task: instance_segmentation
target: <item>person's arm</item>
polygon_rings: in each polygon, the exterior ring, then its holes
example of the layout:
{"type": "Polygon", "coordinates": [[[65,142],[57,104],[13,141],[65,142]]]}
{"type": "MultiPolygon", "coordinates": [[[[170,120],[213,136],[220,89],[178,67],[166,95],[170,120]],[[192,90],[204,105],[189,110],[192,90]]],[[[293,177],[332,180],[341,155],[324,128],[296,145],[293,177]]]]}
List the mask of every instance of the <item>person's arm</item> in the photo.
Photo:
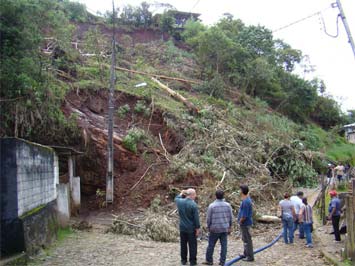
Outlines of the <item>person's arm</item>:
{"type": "Polygon", "coordinates": [[[331,220],[331,218],[335,212],[336,211],[336,207],[332,207],[332,209],[330,213],[329,212],[328,220],[331,220]]]}
{"type": "Polygon", "coordinates": [[[303,214],[305,210],[305,208],[303,205],[300,210],[299,217],[298,216],[299,221],[298,219],[299,223],[303,223],[303,214]]]}
{"type": "Polygon", "coordinates": [[[196,237],[199,234],[200,230],[200,224],[198,210],[197,204],[193,209],[193,215],[194,219],[195,231],[196,237]]]}
{"type": "Polygon", "coordinates": [[[210,228],[212,219],[212,211],[211,204],[208,208],[207,213],[207,229],[209,232],[210,228]]]}
{"type": "Polygon", "coordinates": [[[230,212],[229,225],[230,225],[228,230],[229,234],[232,230],[233,218],[233,216],[232,208],[230,205],[229,207],[230,212]]]}
{"type": "Polygon", "coordinates": [[[246,206],[243,205],[243,201],[242,201],[240,209],[240,211],[239,218],[240,216],[239,223],[241,225],[243,225],[244,221],[246,220],[245,209],[246,206]]]}
{"type": "Polygon", "coordinates": [[[297,218],[294,206],[293,207],[292,205],[291,210],[294,220],[298,219],[297,218]]]}
{"type": "Polygon", "coordinates": [[[280,204],[279,203],[277,210],[277,216],[280,218],[282,218],[282,209],[280,204]]]}

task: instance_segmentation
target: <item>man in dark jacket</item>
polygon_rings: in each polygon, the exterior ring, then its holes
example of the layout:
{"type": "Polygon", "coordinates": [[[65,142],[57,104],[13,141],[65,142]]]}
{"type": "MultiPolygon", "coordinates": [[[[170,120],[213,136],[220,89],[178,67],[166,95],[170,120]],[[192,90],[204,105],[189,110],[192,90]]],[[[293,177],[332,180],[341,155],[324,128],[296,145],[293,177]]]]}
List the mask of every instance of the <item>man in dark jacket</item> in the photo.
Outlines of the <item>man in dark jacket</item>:
{"type": "Polygon", "coordinates": [[[207,226],[209,233],[208,245],[206,253],[206,261],[202,264],[209,265],[213,265],[213,254],[215,245],[218,240],[220,240],[221,248],[220,257],[220,261],[219,265],[224,265],[226,260],[227,248],[227,237],[229,232],[231,232],[233,218],[231,205],[224,200],[224,190],[217,190],[215,194],[216,198],[214,202],[209,205],[207,213],[207,226]]]}
{"type": "Polygon", "coordinates": [[[187,265],[187,254],[189,249],[189,259],[190,265],[197,265],[197,237],[199,233],[200,228],[200,224],[198,211],[198,207],[194,200],[195,200],[196,196],[196,191],[191,188],[190,189],[184,190],[175,198],[175,202],[176,202],[180,219],[180,226],[179,224],[180,232],[180,239],[181,257],[181,261],[182,265],[187,265]]]}

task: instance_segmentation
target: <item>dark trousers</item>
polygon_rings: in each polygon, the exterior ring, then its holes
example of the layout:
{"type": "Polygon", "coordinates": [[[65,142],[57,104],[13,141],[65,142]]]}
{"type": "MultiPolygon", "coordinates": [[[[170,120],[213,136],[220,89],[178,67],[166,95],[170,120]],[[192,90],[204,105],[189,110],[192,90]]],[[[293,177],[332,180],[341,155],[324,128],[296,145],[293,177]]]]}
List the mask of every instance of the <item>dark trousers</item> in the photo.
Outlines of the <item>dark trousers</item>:
{"type": "Polygon", "coordinates": [[[340,216],[332,216],[332,224],[334,232],[335,238],[336,241],[340,241],[341,240],[340,235],[339,226],[340,216]]]}
{"type": "Polygon", "coordinates": [[[188,251],[189,249],[190,256],[189,254],[189,259],[190,265],[196,265],[197,263],[197,240],[195,232],[190,232],[192,233],[186,232],[181,232],[180,230],[180,239],[181,257],[181,261],[184,265],[187,261],[187,257],[188,251]]]}
{"type": "Polygon", "coordinates": [[[244,244],[244,256],[247,258],[254,259],[253,246],[250,230],[251,227],[249,226],[240,226],[242,235],[242,240],[244,244]]]}
{"type": "Polygon", "coordinates": [[[206,261],[208,262],[212,262],[213,264],[213,255],[215,246],[219,238],[221,246],[220,258],[220,262],[222,265],[224,264],[226,260],[227,248],[227,241],[228,233],[226,232],[220,233],[216,233],[210,232],[208,240],[208,245],[206,253],[206,261]]]}

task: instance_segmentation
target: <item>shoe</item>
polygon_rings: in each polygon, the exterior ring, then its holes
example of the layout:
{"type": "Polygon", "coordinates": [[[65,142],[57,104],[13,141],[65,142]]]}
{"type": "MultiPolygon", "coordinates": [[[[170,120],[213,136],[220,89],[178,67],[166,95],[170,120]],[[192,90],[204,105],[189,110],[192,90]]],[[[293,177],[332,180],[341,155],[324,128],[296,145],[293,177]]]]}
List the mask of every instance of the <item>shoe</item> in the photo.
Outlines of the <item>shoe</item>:
{"type": "Polygon", "coordinates": [[[242,261],[244,261],[251,262],[255,260],[251,258],[250,258],[243,258],[242,261]]]}
{"type": "Polygon", "coordinates": [[[224,266],[226,264],[223,262],[219,262],[218,266],[219,265],[224,266]]]}
{"type": "Polygon", "coordinates": [[[243,254],[239,254],[239,257],[244,258],[245,258],[245,255],[243,254]]]}
{"type": "Polygon", "coordinates": [[[201,264],[205,265],[213,265],[213,262],[210,262],[206,261],[201,264]]]}
{"type": "Polygon", "coordinates": [[[307,244],[306,247],[309,248],[313,248],[313,245],[311,244],[307,244]]]}
{"type": "Polygon", "coordinates": [[[182,265],[187,265],[187,262],[186,261],[182,261],[181,264],[182,265]]]}

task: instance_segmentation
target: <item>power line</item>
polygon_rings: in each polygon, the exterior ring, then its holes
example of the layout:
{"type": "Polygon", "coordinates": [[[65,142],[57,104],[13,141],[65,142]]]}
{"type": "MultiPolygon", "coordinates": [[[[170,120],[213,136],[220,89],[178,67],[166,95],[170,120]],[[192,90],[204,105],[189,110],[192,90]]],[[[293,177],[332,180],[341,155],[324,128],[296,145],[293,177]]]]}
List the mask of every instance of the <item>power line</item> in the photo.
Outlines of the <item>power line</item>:
{"type": "Polygon", "coordinates": [[[197,0],[191,9],[190,8],[190,13],[191,13],[193,9],[197,6],[200,1],[201,0],[197,0]]]}
{"type": "Polygon", "coordinates": [[[319,16],[320,15],[322,11],[318,11],[312,14],[297,20],[286,25],[276,29],[272,31],[273,33],[276,32],[280,31],[287,28],[302,22],[315,16],[319,16]]]}
{"type": "Polygon", "coordinates": [[[337,38],[339,35],[339,18],[341,18],[341,15],[339,14],[337,15],[336,24],[337,28],[336,29],[336,34],[334,35],[331,34],[327,32],[327,31],[324,19],[321,13],[320,16],[321,19],[324,32],[327,36],[334,38],[337,38]]]}

